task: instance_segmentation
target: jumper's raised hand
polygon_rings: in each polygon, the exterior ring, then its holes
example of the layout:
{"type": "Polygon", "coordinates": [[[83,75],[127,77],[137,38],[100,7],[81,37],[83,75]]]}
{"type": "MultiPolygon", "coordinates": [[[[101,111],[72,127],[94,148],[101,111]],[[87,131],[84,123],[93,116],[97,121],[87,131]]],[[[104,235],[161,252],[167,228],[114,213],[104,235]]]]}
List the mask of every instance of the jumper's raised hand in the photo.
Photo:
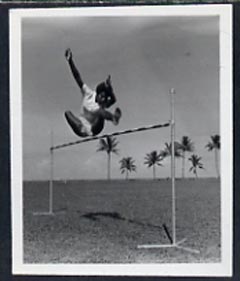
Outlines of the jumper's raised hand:
{"type": "Polygon", "coordinates": [[[66,60],[69,61],[72,59],[72,52],[70,48],[68,48],[67,50],[66,48],[65,54],[66,60]]]}

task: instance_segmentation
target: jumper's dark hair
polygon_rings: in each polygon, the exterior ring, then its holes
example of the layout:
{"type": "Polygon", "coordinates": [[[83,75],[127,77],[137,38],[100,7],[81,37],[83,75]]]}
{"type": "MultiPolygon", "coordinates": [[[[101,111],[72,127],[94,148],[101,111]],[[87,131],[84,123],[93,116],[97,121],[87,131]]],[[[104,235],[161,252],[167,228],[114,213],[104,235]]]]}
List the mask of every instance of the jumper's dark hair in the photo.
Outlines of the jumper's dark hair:
{"type": "Polygon", "coordinates": [[[99,84],[98,84],[96,88],[96,93],[98,94],[102,92],[105,92],[107,87],[106,88],[106,84],[107,83],[103,82],[99,84]]]}
{"type": "Polygon", "coordinates": [[[110,83],[104,82],[102,82],[98,84],[96,88],[96,91],[97,95],[102,92],[104,92],[108,95],[111,95],[113,93],[113,89],[110,83]]]}
{"type": "Polygon", "coordinates": [[[103,82],[99,84],[98,84],[96,88],[96,91],[97,95],[102,92],[104,92],[108,95],[110,95],[114,92],[113,91],[112,87],[111,87],[105,84],[107,83],[103,82]]]}

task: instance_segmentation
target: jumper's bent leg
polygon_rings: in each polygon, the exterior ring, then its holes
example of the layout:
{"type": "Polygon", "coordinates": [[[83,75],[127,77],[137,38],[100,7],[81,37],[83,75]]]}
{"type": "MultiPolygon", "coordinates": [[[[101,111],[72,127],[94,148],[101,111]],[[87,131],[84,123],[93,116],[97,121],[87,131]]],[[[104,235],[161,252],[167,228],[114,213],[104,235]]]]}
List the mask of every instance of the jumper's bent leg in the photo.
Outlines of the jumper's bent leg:
{"type": "Polygon", "coordinates": [[[81,137],[85,137],[89,136],[89,135],[84,128],[84,127],[81,121],[70,111],[66,111],[65,113],[65,117],[68,123],[74,132],[76,134],[81,137]]]}

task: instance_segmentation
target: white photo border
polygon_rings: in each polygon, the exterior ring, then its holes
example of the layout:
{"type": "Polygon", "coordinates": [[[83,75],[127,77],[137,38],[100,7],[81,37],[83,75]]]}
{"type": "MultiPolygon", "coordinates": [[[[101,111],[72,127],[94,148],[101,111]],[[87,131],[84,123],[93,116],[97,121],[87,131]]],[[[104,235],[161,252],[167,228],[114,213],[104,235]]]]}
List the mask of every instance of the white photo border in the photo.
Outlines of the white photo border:
{"type": "Polygon", "coordinates": [[[10,27],[10,33],[9,38],[10,42],[10,122],[11,144],[11,193],[12,227],[12,274],[37,275],[46,275],[107,276],[217,276],[232,276],[233,220],[233,146],[232,94],[233,92],[232,77],[232,5],[213,5],[169,6],[94,7],[69,8],[19,9],[10,9],[9,21],[10,27]],[[23,205],[22,201],[23,191],[23,184],[22,171],[23,167],[22,138],[22,78],[21,67],[22,63],[21,58],[21,26],[23,18],[40,17],[44,18],[53,17],[105,16],[164,16],[168,17],[173,16],[219,16],[220,24],[220,109],[221,153],[221,159],[225,159],[221,163],[221,233],[222,257],[220,263],[197,264],[74,264],[58,264],[54,265],[44,264],[24,264],[23,259],[23,205]]]}

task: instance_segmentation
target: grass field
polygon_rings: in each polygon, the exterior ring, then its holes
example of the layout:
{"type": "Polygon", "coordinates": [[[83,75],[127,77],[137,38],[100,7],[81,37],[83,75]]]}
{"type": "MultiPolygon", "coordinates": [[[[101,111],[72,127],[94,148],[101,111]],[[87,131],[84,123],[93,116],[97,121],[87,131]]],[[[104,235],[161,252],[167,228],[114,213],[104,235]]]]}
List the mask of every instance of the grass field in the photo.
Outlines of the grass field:
{"type": "Polygon", "coordinates": [[[54,209],[56,214],[52,216],[35,216],[32,212],[48,210],[48,182],[24,182],[24,262],[29,263],[158,263],[219,262],[221,257],[220,208],[220,181],[215,179],[176,180],[177,239],[187,238],[185,246],[200,250],[200,254],[189,253],[178,249],[137,249],[137,245],[149,243],[170,243],[162,225],[166,224],[171,233],[171,181],[165,180],[154,181],[150,180],[112,181],[84,181],[54,182],[54,209]]]}

